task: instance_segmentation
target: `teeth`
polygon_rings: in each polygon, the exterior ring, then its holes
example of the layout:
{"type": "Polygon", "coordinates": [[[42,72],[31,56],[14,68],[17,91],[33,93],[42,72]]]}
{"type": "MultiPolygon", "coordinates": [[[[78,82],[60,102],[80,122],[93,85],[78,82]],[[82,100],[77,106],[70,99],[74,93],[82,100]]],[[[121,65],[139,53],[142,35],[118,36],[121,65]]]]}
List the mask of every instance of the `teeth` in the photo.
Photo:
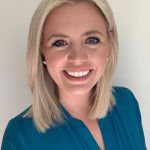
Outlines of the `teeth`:
{"type": "Polygon", "coordinates": [[[74,72],[66,71],[70,76],[79,77],[86,76],[89,72],[91,70],[86,71],[74,72]]]}

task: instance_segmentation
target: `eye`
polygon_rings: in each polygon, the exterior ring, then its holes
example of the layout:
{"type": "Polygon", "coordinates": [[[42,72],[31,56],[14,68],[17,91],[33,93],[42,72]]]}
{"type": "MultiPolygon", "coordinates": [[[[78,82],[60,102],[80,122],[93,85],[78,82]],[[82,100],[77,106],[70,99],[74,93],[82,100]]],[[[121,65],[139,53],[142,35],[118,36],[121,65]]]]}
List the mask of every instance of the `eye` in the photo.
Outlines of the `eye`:
{"type": "Polygon", "coordinates": [[[100,41],[100,39],[96,37],[89,37],[86,41],[87,44],[98,44],[100,41]]]}
{"type": "Polygon", "coordinates": [[[66,44],[68,43],[63,40],[59,40],[55,41],[53,44],[52,42],[52,46],[58,47],[62,47],[66,45],[68,45],[66,44]]]}

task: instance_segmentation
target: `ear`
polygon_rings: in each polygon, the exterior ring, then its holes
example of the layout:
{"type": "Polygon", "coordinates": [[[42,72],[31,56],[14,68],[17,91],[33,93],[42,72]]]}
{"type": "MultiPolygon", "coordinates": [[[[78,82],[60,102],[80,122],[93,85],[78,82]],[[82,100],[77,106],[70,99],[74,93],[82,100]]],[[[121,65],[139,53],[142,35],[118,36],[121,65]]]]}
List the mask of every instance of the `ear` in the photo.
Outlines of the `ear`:
{"type": "Polygon", "coordinates": [[[45,61],[45,51],[43,46],[41,44],[40,49],[42,61],[45,61]]]}
{"type": "Polygon", "coordinates": [[[110,57],[113,47],[113,38],[114,36],[112,31],[110,31],[109,33],[108,31],[108,36],[109,48],[109,55],[110,57]]]}

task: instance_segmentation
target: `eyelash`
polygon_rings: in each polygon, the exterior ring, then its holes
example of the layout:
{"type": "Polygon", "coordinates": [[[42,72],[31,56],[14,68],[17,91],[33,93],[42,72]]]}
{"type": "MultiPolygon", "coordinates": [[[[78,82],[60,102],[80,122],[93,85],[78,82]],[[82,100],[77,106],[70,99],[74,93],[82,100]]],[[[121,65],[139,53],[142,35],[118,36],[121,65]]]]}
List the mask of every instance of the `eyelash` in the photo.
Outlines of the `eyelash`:
{"type": "MultiPolygon", "coordinates": [[[[86,41],[87,44],[89,44],[89,45],[94,45],[100,43],[100,39],[96,37],[89,37],[86,41]],[[88,40],[91,40],[94,41],[94,43],[93,42],[91,43],[91,41],[88,41],[88,40]],[[97,42],[95,43],[95,42],[97,42]],[[87,41],[88,41],[88,42],[87,41]]],[[[52,43],[52,46],[55,46],[55,47],[62,47],[68,44],[68,43],[63,40],[63,39],[57,40],[54,43],[52,43]],[[66,44],[64,45],[62,43],[65,42],[66,44]],[[61,45],[59,45],[61,43],[61,45]]]]}

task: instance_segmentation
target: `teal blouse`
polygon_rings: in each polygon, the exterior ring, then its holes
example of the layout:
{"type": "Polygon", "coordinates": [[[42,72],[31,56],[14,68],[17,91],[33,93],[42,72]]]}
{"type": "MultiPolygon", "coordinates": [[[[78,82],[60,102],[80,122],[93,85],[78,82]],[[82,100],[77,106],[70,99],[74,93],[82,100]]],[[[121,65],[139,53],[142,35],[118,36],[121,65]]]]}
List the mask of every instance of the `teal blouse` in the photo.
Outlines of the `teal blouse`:
{"type": "MultiPolygon", "coordinates": [[[[61,109],[64,113],[66,117],[64,117],[65,121],[62,125],[58,124],[58,125],[49,129],[44,133],[39,133],[36,129],[34,124],[31,118],[23,118],[25,111],[9,121],[4,134],[2,142],[1,150],[63,150],[100,150],[100,149],[94,138],[88,129],[82,121],[71,116],[67,110],[61,105],[61,109]]],[[[99,126],[101,130],[106,150],[146,150],[145,140],[142,127],[141,118],[139,107],[136,99],[130,90],[126,88],[120,87],[114,87],[113,95],[115,96],[116,101],[116,105],[109,111],[105,117],[98,120],[99,126]]]]}

